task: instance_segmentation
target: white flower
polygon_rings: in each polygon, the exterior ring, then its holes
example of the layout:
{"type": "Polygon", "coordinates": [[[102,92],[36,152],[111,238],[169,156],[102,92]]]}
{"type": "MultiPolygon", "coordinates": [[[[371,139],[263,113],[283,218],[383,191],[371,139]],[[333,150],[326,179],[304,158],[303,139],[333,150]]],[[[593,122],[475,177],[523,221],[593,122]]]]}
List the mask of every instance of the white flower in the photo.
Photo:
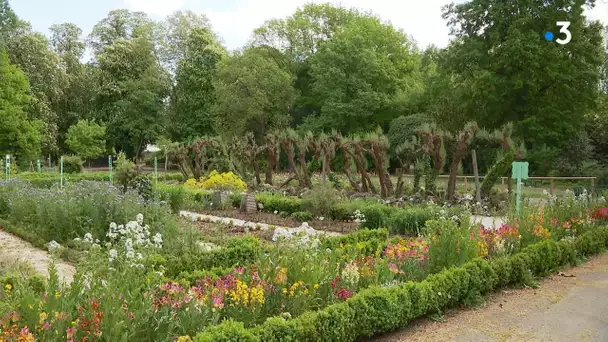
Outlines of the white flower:
{"type": "Polygon", "coordinates": [[[160,233],[156,233],[153,237],[152,240],[155,245],[160,248],[162,247],[162,241],[163,243],[162,236],[160,233]]]}
{"type": "Polygon", "coordinates": [[[136,253],[136,258],[139,260],[143,259],[143,255],[140,253],[136,253]]]}
{"type": "Polygon", "coordinates": [[[319,220],[322,221],[324,220],[324,217],[319,217],[319,220]]]}
{"type": "Polygon", "coordinates": [[[61,248],[61,245],[54,240],[53,240],[48,243],[48,248],[49,252],[53,252],[53,251],[61,248]]]}
{"type": "Polygon", "coordinates": [[[278,211],[276,210],[275,209],[274,214],[278,214],[278,211]]]}
{"type": "Polygon", "coordinates": [[[84,237],[84,241],[89,243],[93,243],[93,237],[91,233],[86,233],[84,237]]]}
{"type": "Polygon", "coordinates": [[[126,256],[128,258],[134,258],[134,252],[132,250],[128,250],[130,251],[127,251],[126,256]]]}
{"type": "Polygon", "coordinates": [[[118,253],[115,249],[114,249],[110,249],[109,252],[109,261],[112,262],[116,257],[117,259],[118,253]]]}
{"type": "Polygon", "coordinates": [[[136,221],[139,225],[143,224],[144,217],[143,214],[140,213],[136,215],[136,221]]]}
{"type": "Polygon", "coordinates": [[[111,222],[109,227],[110,231],[116,231],[117,229],[117,224],[113,222],[111,222]]]}
{"type": "Polygon", "coordinates": [[[74,239],[75,242],[78,242],[82,241],[81,238],[77,238],[79,237],[75,238],[74,239]]]}

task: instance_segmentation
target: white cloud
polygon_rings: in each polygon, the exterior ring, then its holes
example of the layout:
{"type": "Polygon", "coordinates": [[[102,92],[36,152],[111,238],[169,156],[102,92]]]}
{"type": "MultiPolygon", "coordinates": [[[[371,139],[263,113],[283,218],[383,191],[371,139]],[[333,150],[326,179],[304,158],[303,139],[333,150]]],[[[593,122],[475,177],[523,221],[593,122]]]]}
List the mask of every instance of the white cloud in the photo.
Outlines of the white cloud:
{"type": "Polygon", "coordinates": [[[136,11],[140,11],[155,15],[161,16],[165,16],[175,11],[183,8],[185,4],[184,0],[124,0],[125,5],[130,9],[136,11]]]}

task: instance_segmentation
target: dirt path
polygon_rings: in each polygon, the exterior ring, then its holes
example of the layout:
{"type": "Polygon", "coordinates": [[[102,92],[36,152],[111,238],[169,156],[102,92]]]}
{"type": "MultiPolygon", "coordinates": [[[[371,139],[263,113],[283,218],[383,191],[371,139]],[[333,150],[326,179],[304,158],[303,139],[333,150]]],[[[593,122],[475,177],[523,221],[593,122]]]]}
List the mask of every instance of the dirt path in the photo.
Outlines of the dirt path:
{"type": "Polygon", "coordinates": [[[487,300],[486,305],[480,308],[457,310],[444,316],[445,322],[440,323],[427,319],[417,320],[405,329],[371,340],[381,342],[414,341],[608,341],[608,252],[591,259],[583,265],[563,271],[564,275],[572,275],[576,277],[568,277],[554,275],[543,280],[538,289],[528,289],[505,291],[491,295],[487,300]]]}
{"type": "MultiPolygon", "coordinates": [[[[0,230],[0,260],[21,260],[29,263],[34,267],[36,271],[45,276],[48,277],[48,263],[50,259],[48,252],[39,249],[27,242],[7,232],[0,230]]],[[[72,280],[75,273],[75,267],[60,260],[56,260],[55,264],[59,275],[59,279],[69,284],[72,280]]]]}

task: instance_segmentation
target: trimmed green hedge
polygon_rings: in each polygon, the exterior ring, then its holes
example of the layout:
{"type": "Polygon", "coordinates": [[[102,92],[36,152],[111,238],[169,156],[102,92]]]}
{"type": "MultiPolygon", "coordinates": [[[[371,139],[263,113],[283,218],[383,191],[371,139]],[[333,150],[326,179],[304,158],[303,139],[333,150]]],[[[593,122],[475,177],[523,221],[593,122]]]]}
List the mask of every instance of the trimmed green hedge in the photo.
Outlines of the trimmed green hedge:
{"type": "Polygon", "coordinates": [[[542,276],[559,267],[575,264],[580,258],[598,253],[608,246],[608,226],[585,233],[573,242],[547,240],[528,247],[514,255],[489,261],[480,259],[473,260],[460,267],[447,269],[437,274],[430,275],[422,282],[410,282],[397,287],[384,288],[374,287],[363,290],[347,301],[332,305],[320,311],[306,313],[294,319],[286,320],[281,317],[269,318],[266,322],[251,329],[245,329],[240,323],[227,321],[197,334],[194,341],[268,341],[354,341],[362,337],[368,337],[393,330],[406,325],[415,318],[443,311],[460,303],[470,303],[494,289],[506,285],[523,283],[532,276],[542,276]]]}

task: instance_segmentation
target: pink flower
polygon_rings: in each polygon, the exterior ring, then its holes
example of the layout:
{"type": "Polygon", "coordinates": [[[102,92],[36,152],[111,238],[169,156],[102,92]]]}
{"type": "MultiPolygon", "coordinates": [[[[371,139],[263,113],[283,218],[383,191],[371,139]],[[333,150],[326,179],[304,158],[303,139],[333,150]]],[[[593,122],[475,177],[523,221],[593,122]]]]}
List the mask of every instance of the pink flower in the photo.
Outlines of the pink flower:
{"type": "Polygon", "coordinates": [[[243,274],[245,270],[244,271],[244,267],[237,267],[236,269],[235,267],[234,273],[237,274],[243,274]]]}
{"type": "Polygon", "coordinates": [[[216,294],[218,295],[213,295],[212,298],[213,306],[216,308],[222,308],[224,307],[223,298],[221,294],[216,294]]]}
{"type": "Polygon", "coordinates": [[[47,330],[51,327],[50,326],[49,322],[45,322],[43,326],[42,327],[43,330],[47,330]]]}

